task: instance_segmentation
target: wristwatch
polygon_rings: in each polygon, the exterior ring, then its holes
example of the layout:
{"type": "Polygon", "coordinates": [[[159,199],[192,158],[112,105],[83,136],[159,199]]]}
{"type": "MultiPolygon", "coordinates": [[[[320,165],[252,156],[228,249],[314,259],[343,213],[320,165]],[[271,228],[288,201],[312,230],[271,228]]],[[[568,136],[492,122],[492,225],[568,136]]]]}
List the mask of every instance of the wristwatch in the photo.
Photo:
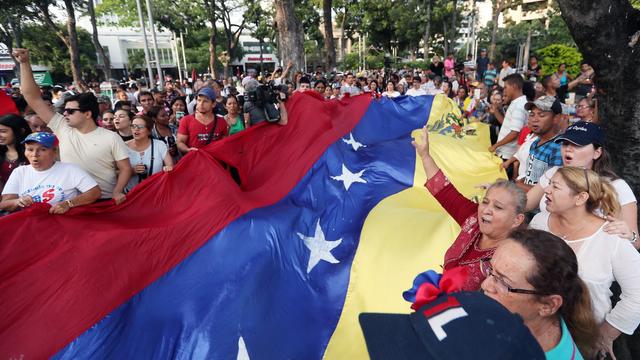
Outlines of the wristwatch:
{"type": "Polygon", "coordinates": [[[638,234],[634,231],[633,230],[632,235],[633,235],[631,239],[632,240],[628,240],[632,243],[635,243],[638,239],[638,234]]]}

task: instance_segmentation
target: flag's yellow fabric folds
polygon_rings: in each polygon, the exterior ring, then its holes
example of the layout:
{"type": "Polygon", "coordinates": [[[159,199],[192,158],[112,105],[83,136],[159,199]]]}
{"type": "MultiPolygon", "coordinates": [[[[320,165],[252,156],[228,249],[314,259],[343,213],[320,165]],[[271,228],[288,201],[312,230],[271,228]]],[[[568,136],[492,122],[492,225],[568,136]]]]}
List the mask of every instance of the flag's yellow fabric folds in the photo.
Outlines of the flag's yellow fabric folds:
{"type": "MultiPolygon", "coordinates": [[[[457,236],[460,229],[424,187],[426,177],[420,159],[416,153],[416,162],[413,187],[384,199],[368,215],[362,231],[359,247],[352,266],[350,282],[341,318],[325,353],[325,359],[365,359],[369,357],[358,321],[358,315],[363,312],[410,313],[410,305],[402,297],[402,292],[412,287],[412,281],[416,275],[428,269],[440,271],[445,251],[457,236]]],[[[488,125],[474,122],[461,128],[455,120],[461,116],[455,104],[445,96],[439,95],[434,100],[428,119],[432,155],[442,170],[462,193],[469,198],[477,200],[484,194],[476,185],[494,182],[497,178],[506,178],[500,166],[501,161],[487,150],[490,145],[488,125]]],[[[413,137],[419,140],[421,129],[413,131],[413,137]]]]}

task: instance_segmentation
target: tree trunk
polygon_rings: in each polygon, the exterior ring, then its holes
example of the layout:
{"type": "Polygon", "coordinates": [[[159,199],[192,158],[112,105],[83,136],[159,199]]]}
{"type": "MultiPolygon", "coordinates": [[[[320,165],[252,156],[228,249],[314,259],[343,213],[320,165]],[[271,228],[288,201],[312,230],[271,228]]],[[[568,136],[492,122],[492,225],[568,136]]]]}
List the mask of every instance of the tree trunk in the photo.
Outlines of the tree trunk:
{"type": "Polygon", "coordinates": [[[294,5],[293,0],[275,0],[276,14],[275,18],[277,26],[280,51],[283,58],[283,63],[288,63],[290,60],[293,64],[295,69],[305,71],[304,66],[304,36],[301,24],[294,11],[294,5]]]}
{"type": "Polygon", "coordinates": [[[607,6],[603,6],[600,0],[558,0],[561,14],[586,61],[594,68],[596,75],[594,81],[598,89],[599,109],[599,117],[606,132],[606,146],[617,172],[624,180],[628,182],[636,194],[640,194],[640,146],[640,87],[640,40],[640,11],[631,7],[629,1],[621,0],[610,0],[607,6]]]}
{"type": "Polygon", "coordinates": [[[430,43],[430,41],[431,17],[432,0],[425,0],[426,6],[426,21],[424,37],[423,36],[424,48],[423,50],[424,54],[424,60],[426,61],[429,55],[430,43]]]}
{"type": "Polygon", "coordinates": [[[217,56],[216,51],[216,41],[217,33],[216,20],[217,18],[216,13],[216,9],[215,0],[204,0],[204,3],[207,14],[208,19],[211,24],[212,28],[211,33],[209,40],[209,66],[211,75],[214,79],[217,78],[215,64],[217,56]]]}
{"type": "Polygon", "coordinates": [[[448,31],[447,22],[445,21],[443,21],[443,50],[445,59],[447,57],[449,52],[448,41],[448,31]]]}
{"type": "Polygon", "coordinates": [[[493,0],[492,17],[492,22],[491,41],[489,51],[489,58],[493,63],[494,59],[496,46],[496,41],[498,25],[501,5],[499,4],[500,0],[493,0]]]}
{"type": "Polygon", "coordinates": [[[457,29],[457,0],[452,0],[453,8],[453,10],[451,18],[450,39],[450,51],[454,53],[455,53],[456,27],[457,29]]]}
{"type": "Polygon", "coordinates": [[[218,78],[217,77],[217,74],[215,66],[216,58],[217,58],[216,47],[216,42],[217,32],[215,28],[215,23],[211,34],[209,44],[209,65],[211,74],[214,79],[218,78]]]}
{"type": "Polygon", "coordinates": [[[335,51],[335,47],[333,35],[332,10],[332,0],[323,0],[323,14],[325,41],[324,40],[325,54],[325,62],[324,60],[325,71],[328,72],[332,70],[335,66],[335,60],[336,56],[335,51]]]}
{"type": "Polygon", "coordinates": [[[92,28],[92,42],[97,53],[103,65],[102,69],[106,80],[108,81],[111,77],[111,66],[110,61],[99,41],[98,36],[97,24],[93,0],[88,0],[88,11],[92,28]]]}
{"type": "Polygon", "coordinates": [[[341,57],[342,61],[344,61],[346,48],[346,40],[347,40],[345,28],[346,21],[348,13],[348,4],[349,3],[345,2],[344,11],[343,17],[341,23],[341,57]]]}
{"type": "Polygon", "coordinates": [[[78,38],[76,26],[75,10],[74,9],[72,0],[64,0],[67,16],[68,49],[71,62],[70,64],[74,85],[83,91],[87,89],[86,88],[82,79],[80,67],[80,60],[78,42],[78,38]]]}
{"type": "MultiPolygon", "coordinates": [[[[3,39],[5,43],[8,48],[9,54],[12,54],[13,50],[13,42],[15,42],[17,48],[23,48],[22,41],[22,34],[20,26],[20,23],[16,23],[14,19],[10,17],[8,23],[10,28],[11,36],[7,32],[8,39],[3,39]]],[[[14,69],[14,73],[16,78],[20,78],[19,73],[20,75],[20,64],[17,60],[13,59],[15,65],[14,69]]]]}

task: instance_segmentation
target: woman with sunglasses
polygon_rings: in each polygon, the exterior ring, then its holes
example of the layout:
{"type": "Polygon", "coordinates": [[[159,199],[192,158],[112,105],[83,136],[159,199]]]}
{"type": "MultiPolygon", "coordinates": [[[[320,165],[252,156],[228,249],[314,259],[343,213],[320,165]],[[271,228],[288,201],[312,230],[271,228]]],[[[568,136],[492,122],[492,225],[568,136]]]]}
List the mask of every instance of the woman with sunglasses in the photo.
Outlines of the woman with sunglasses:
{"type": "Polygon", "coordinates": [[[129,191],[135,186],[150,176],[161,171],[171,171],[173,168],[173,159],[165,143],[159,140],[153,139],[151,135],[151,130],[154,124],[152,119],[145,115],[136,115],[133,119],[131,126],[133,135],[133,139],[126,142],[128,148],[129,158],[132,166],[134,170],[134,174],[129,181],[126,190],[129,191]]]}
{"type": "Polygon", "coordinates": [[[481,286],[484,293],[523,318],[524,322],[545,352],[548,360],[580,359],[592,357],[598,337],[598,328],[594,318],[588,291],[578,272],[578,260],[569,246],[556,236],[547,232],[538,230],[519,229],[514,231],[496,250],[492,259],[484,259],[481,264],[482,270],[486,277],[481,286]]]}
{"type": "Polygon", "coordinates": [[[445,270],[462,266],[468,268],[467,277],[464,286],[465,291],[477,291],[485,277],[480,268],[481,258],[491,258],[495,250],[503,240],[507,239],[510,232],[521,225],[524,220],[524,210],[526,202],[526,194],[513,183],[506,181],[498,181],[490,186],[480,204],[476,204],[459,193],[452,183],[448,180],[430,155],[428,135],[426,127],[423,131],[421,143],[412,142],[422,160],[428,180],[425,185],[428,190],[449,214],[461,226],[461,231],[456,239],[446,252],[443,266],[445,270]]]}
{"type": "Polygon", "coordinates": [[[547,212],[542,212],[534,217],[530,224],[532,228],[548,231],[562,238],[577,255],[580,277],[587,285],[593,305],[595,318],[600,327],[600,338],[597,345],[601,356],[613,354],[612,347],[613,342],[621,333],[632,334],[640,323],[640,259],[640,255],[628,241],[616,235],[608,234],[604,229],[608,222],[602,216],[610,216],[619,212],[620,207],[614,187],[592,170],[574,167],[561,167],[552,177],[550,186],[545,189],[545,198],[547,212]],[[615,280],[621,288],[620,301],[612,307],[610,287],[615,280]]]}
{"type": "MultiPolygon", "coordinates": [[[[640,241],[636,241],[638,237],[637,212],[637,201],[629,185],[617,176],[613,170],[608,153],[604,147],[604,135],[599,126],[594,123],[580,121],[572,125],[561,135],[554,140],[562,143],[561,150],[562,159],[565,166],[570,166],[591,169],[610,182],[616,192],[620,209],[619,213],[610,215],[608,219],[609,223],[605,226],[604,231],[617,235],[630,241],[636,247],[640,246],[640,241]]],[[[527,194],[527,211],[539,208],[541,212],[547,212],[544,195],[545,190],[550,184],[550,180],[559,168],[554,166],[542,176],[539,181],[527,194]]]]}
{"type": "Polygon", "coordinates": [[[596,104],[597,104],[596,100],[586,97],[581,99],[578,103],[576,107],[576,116],[582,121],[594,123],[598,123],[597,116],[597,109],[596,104]]]}

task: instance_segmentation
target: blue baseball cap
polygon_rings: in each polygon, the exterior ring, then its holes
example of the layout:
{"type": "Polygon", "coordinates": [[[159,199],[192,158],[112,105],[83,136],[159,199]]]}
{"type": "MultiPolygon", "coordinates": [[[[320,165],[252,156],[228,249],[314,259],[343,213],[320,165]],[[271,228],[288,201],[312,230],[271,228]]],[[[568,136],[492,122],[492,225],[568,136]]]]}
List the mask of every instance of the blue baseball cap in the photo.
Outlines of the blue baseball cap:
{"type": "Polygon", "coordinates": [[[567,128],[563,134],[558,135],[554,141],[557,142],[567,141],[579,146],[585,146],[589,144],[604,145],[604,133],[598,125],[594,123],[582,121],[578,121],[567,128]]]}
{"type": "Polygon", "coordinates": [[[200,89],[197,95],[198,96],[202,96],[206,97],[212,101],[215,101],[217,97],[217,96],[214,90],[210,87],[204,87],[200,89]]]}
{"type": "Polygon", "coordinates": [[[479,292],[457,292],[439,296],[412,314],[396,314],[362,313],[359,318],[366,342],[367,348],[371,359],[497,359],[546,359],[545,354],[538,343],[524,323],[521,317],[512,313],[494,300],[479,292]]]}
{"type": "Polygon", "coordinates": [[[54,134],[46,132],[35,132],[37,133],[32,133],[27,136],[21,143],[23,144],[31,142],[36,142],[42,145],[47,148],[51,148],[58,145],[58,139],[54,134]]]}

